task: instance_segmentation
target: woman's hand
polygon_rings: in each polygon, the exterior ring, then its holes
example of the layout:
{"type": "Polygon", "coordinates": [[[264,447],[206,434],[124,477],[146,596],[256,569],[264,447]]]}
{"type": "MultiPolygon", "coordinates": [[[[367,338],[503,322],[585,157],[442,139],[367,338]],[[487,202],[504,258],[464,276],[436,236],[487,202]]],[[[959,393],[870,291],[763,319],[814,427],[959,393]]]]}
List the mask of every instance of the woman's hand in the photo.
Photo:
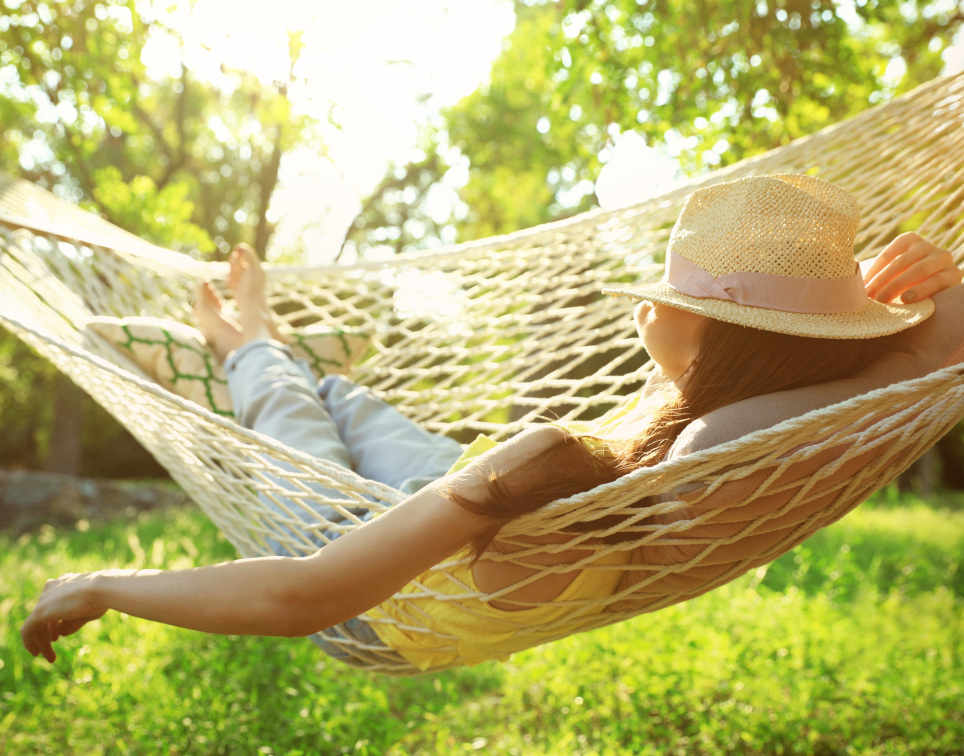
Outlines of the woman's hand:
{"type": "Polygon", "coordinates": [[[878,301],[911,303],[924,299],[962,282],[962,272],[955,264],[949,251],[940,248],[913,232],[908,232],[897,237],[874,260],[864,274],[865,287],[869,296],[878,301]]]}
{"type": "Polygon", "coordinates": [[[61,637],[74,633],[86,624],[103,616],[108,608],[99,606],[94,601],[93,581],[102,573],[96,573],[68,574],[47,582],[36,606],[21,628],[21,636],[25,647],[33,656],[42,655],[52,664],[57,658],[52,644],[61,637]]]}

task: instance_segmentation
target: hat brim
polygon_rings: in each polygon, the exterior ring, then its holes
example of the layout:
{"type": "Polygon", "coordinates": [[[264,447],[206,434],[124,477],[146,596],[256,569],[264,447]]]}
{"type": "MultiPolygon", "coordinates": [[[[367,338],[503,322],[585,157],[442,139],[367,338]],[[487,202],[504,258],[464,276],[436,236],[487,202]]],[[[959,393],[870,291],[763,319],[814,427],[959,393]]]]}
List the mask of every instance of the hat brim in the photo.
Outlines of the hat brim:
{"type": "Polygon", "coordinates": [[[828,314],[818,313],[796,313],[751,306],[710,298],[696,298],[679,292],[668,283],[663,281],[654,284],[626,289],[606,288],[603,293],[663,304],[718,320],[759,329],[800,336],[837,339],[861,339],[889,335],[917,325],[927,319],[934,312],[934,304],[929,298],[912,304],[887,304],[878,302],[868,297],[863,307],[852,312],[828,314]]]}

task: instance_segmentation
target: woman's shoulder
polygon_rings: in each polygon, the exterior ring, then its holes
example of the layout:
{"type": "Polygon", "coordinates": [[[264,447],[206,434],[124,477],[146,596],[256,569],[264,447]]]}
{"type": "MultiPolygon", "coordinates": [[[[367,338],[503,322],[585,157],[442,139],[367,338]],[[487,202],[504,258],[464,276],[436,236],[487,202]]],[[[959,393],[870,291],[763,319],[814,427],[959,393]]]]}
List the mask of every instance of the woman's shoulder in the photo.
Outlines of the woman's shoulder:
{"type": "Polygon", "coordinates": [[[541,424],[528,427],[507,443],[518,443],[518,450],[537,454],[569,441],[574,438],[567,430],[559,426],[551,424],[541,424]]]}
{"type": "Polygon", "coordinates": [[[513,460],[524,461],[547,452],[556,447],[564,444],[575,438],[565,429],[551,424],[538,424],[525,429],[506,441],[500,443],[484,454],[488,461],[499,461],[503,463],[513,460]]]}

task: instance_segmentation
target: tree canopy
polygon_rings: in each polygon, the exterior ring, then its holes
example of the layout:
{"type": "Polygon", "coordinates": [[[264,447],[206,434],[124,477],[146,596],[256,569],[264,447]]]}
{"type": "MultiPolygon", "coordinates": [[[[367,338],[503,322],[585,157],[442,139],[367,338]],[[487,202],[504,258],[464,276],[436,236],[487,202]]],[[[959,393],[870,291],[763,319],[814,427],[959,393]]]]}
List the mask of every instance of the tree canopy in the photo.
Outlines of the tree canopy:
{"type": "Polygon", "coordinates": [[[421,145],[420,160],[396,168],[366,202],[366,215],[353,225],[349,239],[361,250],[388,242],[404,249],[427,245],[438,224],[423,223],[426,211],[409,200],[427,198],[426,184],[442,182],[453,167],[461,171],[460,205],[447,222],[461,240],[507,232],[563,217],[595,206],[593,183],[616,137],[626,131],[636,132],[657,152],[676,157],[683,172],[691,174],[724,165],[783,144],[855,114],[940,74],[943,54],[964,22],[964,11],[954,0],[856,0],[852,4],[819,0],[697,0],[560,0],[553,2],[517,2],[517,24],[492,67],[490,78],[476,91],[442,111],[432,150],[421,145]],[[417,176],[419,192],[405,192],[417,176]],[[397,213],[399,203],[407,205],[404,215],[397,213]],[[445,160],[431,161],[432,151],[445,160]],[[435,169],[431,182],[424,171],[435,169]]]}
{"type": "Polygon", "coordinates": [[[203,80],[189,69],[179,34],[164,24],[151,6],[132,0],[4,0],[0,26],[0,121],[2,128],[0,166],[90,208],[116,224],[159,244],[207,255],[225,253],[233,242],[248,240],[263,256],[272,232],[267,210],[277,185],[282,155],[296,145],[319,144],[316,119],[296,112],[288,96],[301,49],[299,34],[290,35],[290,80],[264,84],[251,74],[222,67],[217,80],[203,80]],[[168,59],[159,73],[145,63],[145,48],[163,38],[168,59]]]}

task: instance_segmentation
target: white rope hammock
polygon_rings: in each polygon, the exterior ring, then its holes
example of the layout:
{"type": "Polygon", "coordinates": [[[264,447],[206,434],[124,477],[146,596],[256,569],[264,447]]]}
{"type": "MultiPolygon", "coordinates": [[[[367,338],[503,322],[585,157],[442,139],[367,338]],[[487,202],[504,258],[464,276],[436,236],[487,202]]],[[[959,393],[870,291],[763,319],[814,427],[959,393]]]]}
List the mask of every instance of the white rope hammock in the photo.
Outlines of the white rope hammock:
{"type": "MultiPolygon", "coordinates": [[[[964,76],[940,79],[882,107],[624,210],[591,213],[526,231],[384,262],[337,267],[268,269],[269,303],[292,329],[318,322],[336,323],[373,336],[372,346],[351,373],[417,422],[468,443],[480,432],[500,440],[541,419],[584,420],[597,417],[640,388],[651,369],[633,329],[627,302],[598,295],[603,286],[659,278],[667,239],[685,195],[698,186],[751,174],[813,171],[855,193],[864,216],[857,247],[867,257],[902,231],[917,230],[939,245],[964,254],[964,76]]],[[[964,415],[964,367],[955,366],[844,402],[626,477],[570,499],[553,503],[506,526],[504,536],[564,533],[572,523],[598,521],[598,529],[568,534],[570,541],[525,549],[505,559],[547,571],[571,571],[572,565],[546,567],[533,560],[539,550],[557,551],[588,543],[595,559],[617,550],[633,550],[632,579],[612,595],[574,602],[564,616],[536,628],[505,615],[513,651],[687,600],[768,562],[841,516],[902,471],[964,415]],[[599,542],[614,520],[619,514],[625,541],[599,542]],[[645,496],[659,502],[643,509],[634,505],[645,496]]],[[[401,500],[402,493],[262,437],[163,389],[110,346],[84,333],[91,315],[150,315],[188,322],[197,279],[223,279],[225,268],[154,247],[27,183],[0,176],[0,322],[52,361],[126,426],[221,529],[244,557],[268,554],[267,541],[281,542],[294,554],[315,550],[311,537],[329,527],[346,529],[359,521],[350,508],[381,510],[401,500]],[[346,514],[348,524],[303,523],[299,510],[311,511],[311,480],[342,493],[332,505],[346,514]],[[295,491],[273,484],[273,475],[284,475],[295,491]]],[[[433,632],[423,605],[426,600],[450,601],[469,611],[482,600],[504,596],[520,584],[486,597],[456,585],[442,595],[426,596],[417,583],[393,599],[411,632],[433,632]]],[[[426,671],[334,629],[320,634],[349,653],[358,665],[397,675],[426,671]]],[[[441,638],[453,648],[453,660],[434,669],[480,659],[459,657],[457,638],[441,638]]],[[[451,562],[434,569],[451,575],[451,562]]]]}

